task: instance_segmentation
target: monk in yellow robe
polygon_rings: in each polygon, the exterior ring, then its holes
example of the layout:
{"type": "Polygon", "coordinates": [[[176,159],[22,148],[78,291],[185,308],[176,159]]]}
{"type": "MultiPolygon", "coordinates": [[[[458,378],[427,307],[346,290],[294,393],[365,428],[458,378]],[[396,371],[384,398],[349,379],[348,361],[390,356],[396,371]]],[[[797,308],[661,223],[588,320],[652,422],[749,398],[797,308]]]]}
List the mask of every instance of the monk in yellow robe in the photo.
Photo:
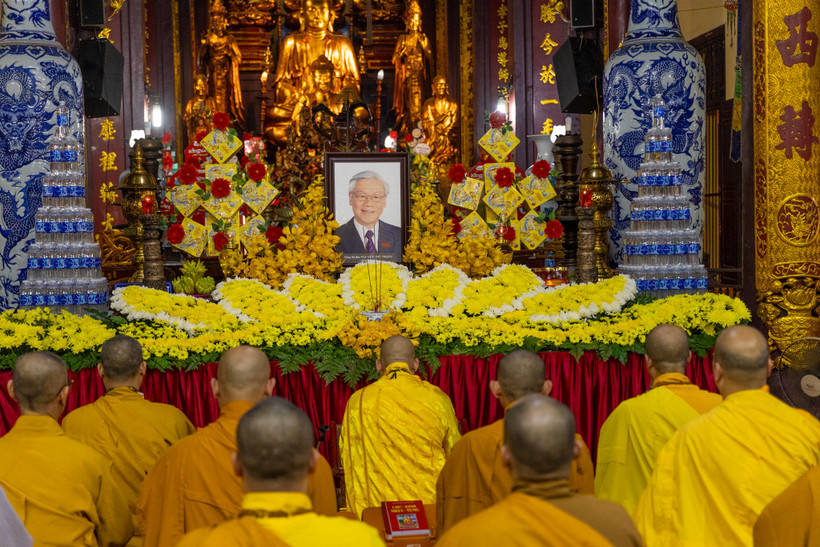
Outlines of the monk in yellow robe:
{"type": "Polygon", "coordinates": [[[342,517],[318,516],[312,509],[310,499],[307,494],[309,473],[314,470],[318,462],[318,453],[313,448],[313,430],[310,420],[304,412],[284,399],[275,397],[262,400],[241,417],[237,430],[237,452],[232,455],[233,469],[244,485],[244,496],[239,517],[209,528],[204,528],[188,533],[178,545],[182,547],[268,546],[312,547],[321,546],[352,547],[375,547],[384,545],[377,530],[363,523],[342,517]]]}
{"type": "Polygon", "coordinates": [[[760,512],[769,502],[809,469],[820,464],[820,423],[807,412],[790,407],[770,394],[766,382],[771,366],[766,338],[749,326],[735,326],[724,330],[717,339],[713,356],[714,381],[725,400],[710,412],[680,428],[659,453],[652,477],[639,502],[634,518],[649,547],[656,545],[752,545],[752,529],[760,512]]]}
{"type": "MultiPolygon", "coordinates": [[[[115,481],[127,500],[137,534],[136,503],[140,485],[163,451],[175,442],[195,431],[194,427],[183,413],[174,406],[146,401],[139,391],[147,368],[139,341],[125,335],[118,335],[104,343],[101,349],[101,362],[96,366],[106,389],[106,394],[93,403],[76,409],[64,418],[62,425],[66,435],[94,449],[108,458],[112,462],[115,481]]],[[[128,545],[142,545],[142,537],[136,534],[128,545]]]]}
{"type": "Polygon", "coordinates": [[[652,474],[658,452],[680,427],[712,409],[722,401],[721,396],[698,388],[685,375],[686,366],[691,356],[687,332],[675,325],[663,324],[654,328],[646,337],[646,367],[652,379],[652,385],[649,392],[622,402],[609,416],[600,430],[595,485],[595,494],[597,498],[620,503],[632,514],[652,474]]]}
{"type": "Polygon", "coordinates": [[[759,547],[802,546],[820,545],[820,467],[814,467],[787,488],[764,508],[753,528],[754,546],[759,547]]]}
{"type": "Polygon", "coordinates": [[[447,531],[437,543],[437,547],[462,547],[495,546],[513,547],[583,545],[608,545],[638,547],[642,545],[641,538],[626,511],[615,503],[598,500],[593,496],[576,494],[571,491],[568,480],[573,459],[577,457],[581,448],[575,436],[575,418],[568,407],[544,395],[537,394],[523,396],[508,410],[504,419],[504,442],[501,452],[502,461],[509,467],[514,480],[512,493],[495,505],[461,521],[447,531]]]}
{"type": "Polygon", "coordinates": [[[8,392],[20,405],[21,415],[11,430],[0,439],[0,484],[37,545],[84,546],[124,546],[133,535],[133,527],[127,503],[112,477],[111,462],[92,449],[66,436],[56,420],[64,410],[70,387],[66,366],[62,359],[50,352],[35,352],[22,355],[16,361],[12,378],[8,384],[8,392]]]}
{"type": "MultiPolygon", "coordinates": [[[[238,516],[242,500],[242,483],[231,467],[231,454],[237,450],[236,430],[239,419],[257,402],[271,394],[276,380],[270,377],[270,367],[267,357],[257,348],[241,346],[226,351],[220,359],[216,378],[211,379],[211,388],[220,408],[220,416],[215,422],[176,443],[161,456],[146,478],[141,488],[137,504],[138,523],[146,545],[159,547],[176,545],[184,534],[197,528],[210,526],[238,516]]],[[[331,470],[325,459],[310,476],[309,491],[315,511],[325,514],[336,512],[336,499],[331,470]]]]}
{"type": "MultiPolygon", "coordinates": [[[[437,525],[439,533],[443,533],[458,522],[499,502],[512,491],[513,479],[508,467],[502,462],[501,449],[503,444],[504,418],[491,424],[467,433],[454,447],[438,477],[437,488],[437,525]]],[[[496,380],[490,382],[490,390],[506,409],[510,408],[516,401],[525,396],[540,393],[548,396],[552,388],[552,382],[545,379],[545,362],[535,353],[522,349],[511,352],[499,361],[496,380]]],[[[575,434],[580,447],[579,457],[572,461],[569,478],[569,486],[572,493],[593,494],[593,467],[589,451],[581,437],[575,434]]]]}
{"type": "Polygon", "coordinates": [[[379,505],[384,501],[420,500],[426,504],[434,504],[436,480],[448,454],[460,436],[452,402],[439,388],[428,383],[416,375],[418,364],[411,341],[403,336],[392,336],[382,343],[377,368],[382,375],[375,383],[353,393],[346,406],[340,438],[340,453],[345,475],[347,509],[360,516],[365,508],[379,505]]]}

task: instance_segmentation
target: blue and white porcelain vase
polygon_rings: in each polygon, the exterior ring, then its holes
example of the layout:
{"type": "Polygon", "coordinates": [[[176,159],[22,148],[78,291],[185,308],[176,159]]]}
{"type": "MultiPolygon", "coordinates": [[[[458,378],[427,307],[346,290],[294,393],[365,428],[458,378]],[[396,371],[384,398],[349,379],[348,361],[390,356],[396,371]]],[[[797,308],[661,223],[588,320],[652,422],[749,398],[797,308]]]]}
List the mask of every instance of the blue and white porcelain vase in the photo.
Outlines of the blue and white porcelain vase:
{"type": "Polygon", "coordinates": [[[78,140],[81,152],[84,148],[82,76],[77,62],[56,39],[51,21],[49,0],[2,0],[2,20],[0,24],[0,211],[0,310],[17,308],[20,282],[25,278],[28,246],[34,241],[34,216],[42,201],[42,178],[49,168],[47,140],[56,133],[57,117],[56,110],[60,102],[64,102],[70,111],[70,133],[78,140]]]}
{"type": "Polygon", "coordinates": [[[618,182],[612,211],[613,225],[610,231],[610,253],[613,260],[620,264],[622,250],[621,233],[629,227],[630,203],[637,195],[637,185],[633,182],[643,157],[645,132],[652,126],[652,98],[659,94],[665,101],[665,126],[673,130],[673,158],[681,164],[683,190],[689,197],[693,228],[702,234],[703,223],[702,194],[704,179],[705,68],[699,53],[684,40],[679,28],[676,0],[632,0],[628,31],[621,46],[608,59],[604,72],[604,106],[603,135],[605,164],[618,182]]]}

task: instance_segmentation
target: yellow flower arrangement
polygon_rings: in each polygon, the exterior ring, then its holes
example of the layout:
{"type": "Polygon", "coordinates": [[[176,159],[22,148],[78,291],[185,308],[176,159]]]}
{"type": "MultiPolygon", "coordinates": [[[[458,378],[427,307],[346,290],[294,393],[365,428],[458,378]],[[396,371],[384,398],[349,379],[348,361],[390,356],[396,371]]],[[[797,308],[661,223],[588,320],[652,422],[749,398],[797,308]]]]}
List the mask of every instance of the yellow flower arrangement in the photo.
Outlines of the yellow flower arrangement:
{"type": "Polygon", "coordinates": [[[380,261],[367,261],[345,271],[339,280],[343,288],[343,296],[345,305],[358,309],[369,311],[383,311],[387,309],[401,309],[405,302],[407,285],[412,275],[405,267],[395,263],[380,261]]]}
{"type": "Polygon", "coordinates": [[[464,297],[462,302],[453,309],[453,314],[477,315],[482,314],[495,316],[514,311],[513,303],[517,297],[541,285],[542,281],[528,268],[518,265],[504,265],[493,271],[491,276],[478,280],[471,281],[465,288],[463,292],[464,297]]]}
{"type": "Polygon", "coordinates": [[[290,274],[283,286],[283,291],[295,302],[306,309],[332,320],[349,317],[353,311],[345,307],[342,292],[343,287],[339,284],[323,281],[299,274],[290,274]]]}
{"type": "Polygon", "coordinates": [[[426,179],[422,179],[415,187],[411,194],[412,206],[408,241],[404,249],[404,260],[412,265],[415,273],[424,273],[443,264],[450,263],[455,258],[458,245],[458,241],[453,232],[453,222],[449,219],[445,219],[443,206],[437,194],[426,179]]]}

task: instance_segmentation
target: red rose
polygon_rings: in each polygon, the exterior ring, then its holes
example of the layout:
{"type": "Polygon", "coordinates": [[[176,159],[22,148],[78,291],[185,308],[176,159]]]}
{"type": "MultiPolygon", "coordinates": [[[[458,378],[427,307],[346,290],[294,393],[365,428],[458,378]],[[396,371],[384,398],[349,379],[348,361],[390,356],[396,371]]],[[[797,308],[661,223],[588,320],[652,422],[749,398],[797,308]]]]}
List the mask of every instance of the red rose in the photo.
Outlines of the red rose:
{"type": "Polygon", "coordinates": [[[214,180],[211,184],[211,191],[212,195],[216,198],[222,198],[227,197],[230,193],[232,188],[229,180],[222,178],[214,180]]]}
{"type": "Polygon", "coordinates": [[[398,136],[398,135],[397,131],[391,131],[389,135],[391,139],[396,140],[398,136]]]}
{"type": "Polygon", "coordinates": [[[466,174],[466,170],[462,164],[458,163],[453,165],[450,169],[448,175],[452,183],[461,183],[464,179],[466,174]]]}
{"type": "Polygon", "coordinates": [[[171,142],[173,138],[172,134],[169,132],[165,132],[161,140],[161,144],[165,145],[171,142]]]}
{"type": "Polygon", "coordinates": [[[177,178],[174,176],[169,176],[166,180],[166,181],[165,185],[167,190],[173,189],[176,184],[175,179],[177,178]]]}
{"type": "Polygon", "coordinates": [[[180,182],[187,185],[193,184],[196,180],[199,174],[197,167],[190,163],[186,162],[180,170],[178,171],[177,176],[180,182]]]}
{"type": "Polygon", "coordinates": [[[533,164],[532,169],[532,173],[535,177],[540,178],[546,178],[549,176],[551,169],[550,163],[545,160],[538,160],[533,164]]]}
{"type": "Polygon", "coordinates": [[[496,128],[500,128],[506,121],[506,114],[496,111],[489,115],[489,122],[491,127],[496,128]]]}
{"type": "Polygon", "coordinates": [[[503,235],[504,239],[511,242],[515,240],[516,236],[515,228],[511,227],[505,227],[507,228],[503,231],[503,235]]]}
{"type": "Polygon", "coordinates": [[[218,112],[213,115],[213,124],[215,129],[223,131],[227,129],[230,124],[230,118],[228,114],[223,112],[218,112]]]}
{"type": "Polygon", "coordinates": [[[277,244],[283,234],[283,231],[281,227],[273,225],[269,225],[265,233],[265,237],[271,245],[277,244]]]}
{"type": "Polygon", "coordinates": [[[224,247],[229,241],[228,237],[222,232],[216,232],[213,236],[214,247],[218,251],[222,251],[224,247]]]}
{"type": "Polygon", "coordinates": [[[248,165],[247,171],[249,178],[255,182],[260,182],[263,180],[267,173],[266,167],[262,163],[256,162],[248,165]]]}
{"type": "Polygon", "coordinates": [[[511,187],[513,183],[514,179],[514,175],[511,169],[507,167],[503,167],[495,171],[495,178],[498,186],[502,188],[511,187]]]}
{"type": "Polygon", "coordinates": [[[549,239],[556,239],[560,238],[563,233],[564,229],[562,225],[559,220],[555,219],[546,222],[545,233],[549,239]]]}
{"type": "Polygon", "coordinates": [[[249,161],[249,158],[246,156],[241,156],[239,162],[240,162],[240,166],[244,169],[248,165],[249,161]]]}
{"type": "Polygon", "coordinates": [[[196,211],[192,216],[192,220],[202,225],[204,225],[205,221],[205,211],[200,209],[201,210],[196,211]]]}
{"type": "Polygon", "coordinates": [[[208,132],[206,131],[201,131],[197,133],[196,134],[194,138],[195,142],[200,142],[207,136],[208,132]]]}
{"type": "Polygon", "coordinates": [[[413,137],[412,134],[406,134],[405,137],[405,142],[409,144],[410,143],[413,141],[413,137]]]}
{"type": "Polygon", "coordinates": [[[170,225],[166,233],[166,237],[169,243],[174,244],[178,244],[182,242],[185,236],[185,231],[183,227],[179,223],[175,223],[170,225]]]}
{"type": "Polygon", "coordinates": [[[252,137],[251,133],[247,132],[244,132],[242,136],[243,141],[250,140],[252,137]]]}

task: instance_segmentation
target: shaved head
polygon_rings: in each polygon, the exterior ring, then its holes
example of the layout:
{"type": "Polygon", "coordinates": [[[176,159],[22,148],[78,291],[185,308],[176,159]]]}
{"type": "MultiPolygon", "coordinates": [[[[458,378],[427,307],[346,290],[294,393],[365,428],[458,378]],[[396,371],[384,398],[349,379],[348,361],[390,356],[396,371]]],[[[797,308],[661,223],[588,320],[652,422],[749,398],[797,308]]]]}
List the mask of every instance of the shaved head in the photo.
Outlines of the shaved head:
{"type": "Polygon", "coordinates": [[[757,330],[749,326],[734,326],[726,329],[718,336],[715,345],[713,357],[714,362],[719,365],[729,380],[734,384],[745,389],[757,389],[766,384],[769,369],[768,365],[769,359],[768,345],[765,337],[757,330]]]}
{"type": "Polygon", "coordinates": [[[121,334],[115,336],[104,343],[102,347],[100,360],[104,373],[112,380],[119,382],[131,379],[138,374],[143,360],[142,347],[136,339],[121,334]]]}
{"type": "Polygon", "coordinates": [[[545,363],[536,353],[523,349],[518,349],[504,356],[499,362],[497,370],[497,381],[509,401],[513,402],[526,395],[541,393],[545,382],[545,363]]]}
{"type": "Polygon", "coordinates": [[[269,397],[260,401],[240,419],[237,430],[238,458],[246,475],[250,478],[259,481],[280,481],[284,483],[290,482],[303,478],[308,472],[312,452],[314,437],[312,423],[305,413],[287,400],[277,397],[269,397]]]}
{"type": "Polygon", "coordinates": [[[504,420],[504,443],[508,451],[517,478],[537,478],[557,474],[566,474],[567,478],[574,453],[576,427],[574,416],[567,406],[547,396],[538,394],[525,396],[507,411],[504,420]]]}
{"type": "Polygon", "coordinates": [[[689,357],[689,343],[688,336],[685,330],[678,326],[669,324],[663,324],[657,326],[650,331],[646,337],[645,347],[646,355],[659,374],[673,373],[674,372],[684,374],[689,357]]]}
{"type": "Polygon", "coordinates": [[[259,349],[248,346],[238,346],[225,352],[220,359],[217,373],[217,377],[221,401],[228,402],[241,400],[255,402],[266,396],[266,386],[270,377],[270,366],[267,356],[259,349]]]}
{"type": "Polygon", "coordinates": [[[379,361],[384,368],[393,363],[399,362],[404,363],[412,368],[415,360],[415,349],[410,339],[400,335],[395,335],[388,338],[381,344],[379,361]]]}
{"type": "Polygon", "coordinates": [[[22,410],[40,414],[46,413],[48,407],[68,384],[68,377],[66,364],[61,358],[52,352],[44,351],[25,353],[16,360],[12,377],[12,384],[15,398],[18,402],[22,410]]]}

